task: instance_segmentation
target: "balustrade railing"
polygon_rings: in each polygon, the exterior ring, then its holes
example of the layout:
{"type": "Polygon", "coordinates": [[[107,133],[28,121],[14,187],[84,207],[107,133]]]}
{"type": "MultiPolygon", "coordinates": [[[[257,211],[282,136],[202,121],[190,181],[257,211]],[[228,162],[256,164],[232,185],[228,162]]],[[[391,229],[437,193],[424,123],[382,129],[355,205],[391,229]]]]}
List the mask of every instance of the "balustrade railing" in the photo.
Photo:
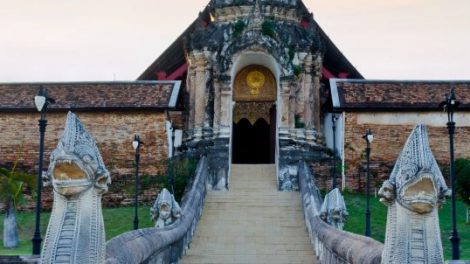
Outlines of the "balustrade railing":
{"type": "Polygon", "coordinates": [[[208,176],[207,159],[203,156],[199,161],[194,179],[189,185],[190,187],[183,197],[181,203],[182,217],[169,226],[160,229],[152,228],[146,228],[128,232],[113,238],[107,242],[106,249],[106,263],[112,264],[123,263],[121,264],[138,263],[157,263],[161,264],[172,263],[177,263],[179,258],[184,255],[185,251],[188,249],[198,222],[202,213],[206,192],[207,180],[208,176]]]}
{"type": "Polygon", "coordinates": [[[313,247],[316,254],[321,263],[336,264],[350,263],[353,264],[377,264],[381,262],[381,256],[383,248],[383,244],[377,241],[367,237],[339,230],[327,224],[319,217],[320,213],[320,209],[323,201],[318,188],[315,184],[313,175],[306,162],[301,162],[299,170],[299,181],[303,207],[306,224],[313,247]]]}

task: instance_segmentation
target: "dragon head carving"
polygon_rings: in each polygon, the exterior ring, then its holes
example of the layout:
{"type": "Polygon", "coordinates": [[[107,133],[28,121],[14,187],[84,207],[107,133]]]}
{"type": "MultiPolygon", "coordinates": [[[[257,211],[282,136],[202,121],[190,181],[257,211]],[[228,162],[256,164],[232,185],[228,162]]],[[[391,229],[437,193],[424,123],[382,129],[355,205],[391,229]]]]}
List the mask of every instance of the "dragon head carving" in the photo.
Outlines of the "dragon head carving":
{"type": "Polygon", "coordinates": [[[150,209],[151,213],[151,217],[156,223],[156,227],[159,228],[166,226],[172,223],[177,219],[181,218],[181,209],[179,205],[176,201],[173,195],[165,188],[160,192],[152,208],[150,209]]]}
{"type": "Polygon", "coordinates": [[[106,192],[111,181],[110,174],[104,164],[94,139],[84,127],[76,115],[69,111],[67,118],[64,131],[55,150],[51,154],[48,172],[48,180],[50,180],[55,191],[60,194],[67,197],[76,196],[93,187],[102,193],[106,192]]]}
{"type": "Polygon", "coordinates": [[[395,200],[404,207],[414,212],[421,214],[429,213],[436,207],[440,205],[449,193],[448,189],[441,172],[432,153],[429,145],[427,131],[425,125],[417,125],[408,139],[396,163],[389,180],[385,181],[379,192],[380,199],[383,203],[390,204],[395,200]]]}

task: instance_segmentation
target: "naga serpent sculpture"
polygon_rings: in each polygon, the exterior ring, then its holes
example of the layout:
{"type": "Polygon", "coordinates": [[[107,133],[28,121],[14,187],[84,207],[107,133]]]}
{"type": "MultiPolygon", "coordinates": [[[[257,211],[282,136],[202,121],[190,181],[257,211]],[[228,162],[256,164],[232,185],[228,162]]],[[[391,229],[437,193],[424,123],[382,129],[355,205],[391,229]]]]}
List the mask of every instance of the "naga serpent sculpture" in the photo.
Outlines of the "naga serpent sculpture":
{"type": "Polygon", "coordinates": [[[84,127],[75,114],[69,112],[67,118],[64,130],[57,147],[51,154],[47,176],[53,187],[54,195],[53,207],[41,255],[41,263],[105,263],[105,234],[101,203],[102,194],[106,192],[111,181],[110,174],[104,164],[94,139],[84,127]]]}
{"type": "Polygon", "coordinates": [[[155,228],[162,228],[171,224],[178,219],[181,218],[181,209],[179,205],[176,201],[173,195],[165,188],[160,192],[154,204],[150,210],[151,212],[151,218],[155,223],[155,228]]]}
{"type": "Polygon", "coordinates": [[[389,180],[385,181],[379,191],[380,201],[389,206],[388,211],[385,244],[382,256],[382,263],[444,263],[438,216],[438,209],[444,201],[445,197],[449,195],[449,191],[436,161],[429,146],[427,131],[425,125],[417,125],[409,137],[396,163],[389,180]]]}

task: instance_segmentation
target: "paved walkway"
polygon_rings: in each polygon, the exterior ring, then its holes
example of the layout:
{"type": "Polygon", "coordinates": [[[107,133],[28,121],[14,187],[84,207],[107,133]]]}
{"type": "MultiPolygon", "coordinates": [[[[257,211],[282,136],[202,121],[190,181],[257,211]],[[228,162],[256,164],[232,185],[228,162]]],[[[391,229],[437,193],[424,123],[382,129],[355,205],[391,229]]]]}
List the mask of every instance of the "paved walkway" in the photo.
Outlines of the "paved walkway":
{"type": "Polygon", "coordinates": [[[229,192],[208,192],[202,217],[199,223],[190,249],[179,263],[193,263],[210,264],[235,263],[240,264],[262,263],[271,264],[318,263],[314,255],[305,226],[299,192],[278,192],[275,173],[275,165],[232,165],[232,174],[229,192]]]}

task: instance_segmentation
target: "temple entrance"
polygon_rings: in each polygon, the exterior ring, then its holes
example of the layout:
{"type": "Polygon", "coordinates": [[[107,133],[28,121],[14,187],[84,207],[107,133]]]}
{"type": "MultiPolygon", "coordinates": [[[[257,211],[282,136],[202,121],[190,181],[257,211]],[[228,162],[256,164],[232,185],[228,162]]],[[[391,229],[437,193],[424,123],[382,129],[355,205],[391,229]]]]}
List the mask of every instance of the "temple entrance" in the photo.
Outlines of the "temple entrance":
{"type": "Polygon", "coordinates": [[[276,86],[274,78],[272,74],[267,68],[257,65],[250,65],[240,71],[235,79],[233,97],[235,102],[235,106],[233,110],[232,153],[232,163],[237,164],[266,164],[275,163],[276,129],[276,107],[275,103],[276,95],[276,86]]]}

